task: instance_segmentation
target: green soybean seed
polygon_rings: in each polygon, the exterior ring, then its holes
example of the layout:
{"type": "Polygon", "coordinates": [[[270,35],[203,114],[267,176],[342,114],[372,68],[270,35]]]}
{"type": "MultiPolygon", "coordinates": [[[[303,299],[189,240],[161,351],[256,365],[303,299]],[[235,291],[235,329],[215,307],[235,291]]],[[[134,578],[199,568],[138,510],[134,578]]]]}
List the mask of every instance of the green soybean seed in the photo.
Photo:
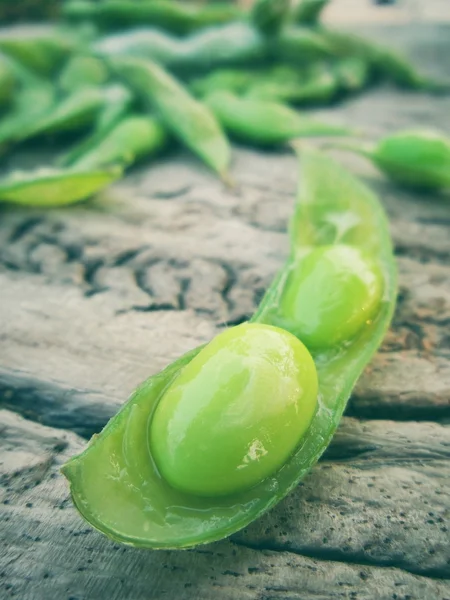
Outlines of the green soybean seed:
{"type": "Polygon", "coordinates": [[[229,92],[219,92],[208,95],[204,100],[214,113],[224,129],[232,135],[244,141],[260,145],[270,145],[283,143],[296,137],[346,135],[352,134],[350,130],[344,127],[325,123],[303,115],[292,109],[278,102],[236,96],[229,92]]]}
{"type": "Polygon", "coordinates": [[[77,42],[72,36],[53,27],[43,26],[21,26],[20,27],[4,29],[0,32],[0,51],[15,59],[26,67],[43,75],[48,75],[54,72],[77,46],[77,42]]]}
{"type": "Polygon", "coordinates": [[[70,204],[87,199],[122,176],[122,172],[119,167],[106,169],[88,169],[84,170],[66,169],[67,170],[44,168],[35,171],[23,172],[17,172],[6,178],[0,180],[0,202],[5,202],[35,207],[52,207],[70,204]]]}
{"type": "Polygon", "coordinates": [[[141,158],[153,155],[163,148],[167,141],[167,134],[165,129],[157,119],[146,116],[128,116],[121,121],[95,146],[74,163],[74,167],[80,169],[99,167],[112,164],[119,164],[124,167],[132,164],[141,158]]]}
{"type": "Polygon", "coordinates": [[[310,251],[302,258],[299,267],[289,273],[286,282],[286,289],[279,306],[280,323],[287,323],[290,329],[310,348],[325,348],[334,346],[354,337],[371,320],[378,310],[383,293],[382,274],[377,263],[359,249],[344,243],[320,247],[310,251]]]}
{"type": "Polygon", "coordinates": [[[105,84],[109,78],[109,74],[105,64],[100,58],[88,55],[74,55],[68,62],[60,75],[58,82],[61,89],[66,92],[72,92],[83,87],[90,87],[101,86],[105,84]]]}
{"type": "Polygon", "coordinates": [[[267,35],[273,35],[278,33],[285,21],[289,12],[290,6],[290,0],[256,0],[251,8],[250,18],[255,27],[263,33],[267,35]]]}
{"type": "Polygon", "coordinates": [[[434,190],[450,187],[450,139],[441,133],[435,131],[417,130],[401,131],[383,138],[372,148],[368,148],[363,145],[353,144],[331,144],[335,147],[357,153],[371,160],[384,174],[397,183],[410,187],[434,190]]]}
{"type": "Polygon", "coordinates": [[[208,344],[184,369],[163,395],[155,411],[149,429],[150,448],[162,477],[176,489],[199,496],[223,496],[247,490],[277,471],[295,450],[309,426],[317,405],[317,382],[316,369],[311,356],[302,343],[286,331],[268,326],[244,324],[225,331],[208,344]]]}
{"type": "Polygon", "coordinates": [[[226,2],[221,2],[210,5],[194,4],[173,0],[141,0],[137,2],[130,0],[104,0],[100,2],[92,2],[85,0],[73,0],[63,4],[63,14],[70,19],[88,19],[92,20],[101,26],[110,27],[116,27],[139,26],[147,24],[158,27],[179,34],[185,34],[200,28],[217,25],[231,21],[243,16],[242,10],[237,6],[226,2]]]}
{"type": "Polygon", "coordinates": [[[301,0],[301,1],[293,12],[293,20],[302,25],[316,25],[320,19],[322,12],[329,2],[331,0],[301,0]]]}
{"type": "Polygon", "coordinates": [[[186,88],[167,72],[152,61],[129,58],[111,59],[111,64],[114,69],[135,91],[143,100],[159,113],[163,122],[173,133],[177,137],[202,158],[206,164],[219,174],[222,178],[226,179],[230,160],[230,148],[229,143],[216,119],[209,109],[190,95],[186,88]]]}
{"type": "Polygon", "coordinates": [[[396,273],[386,217],[376,197],[364,185],[324,155],[310,151],[302,152],[302,175],[295,214],[291,222],[291,255],[264,297],[250,324],[240,325],[220,335],[206,347],[194,349],[142,384],[100,434],[92,439],[85,451],[63,466],[76,507],[88,522],[116,541],[147,548],[184,548],[224,538],[247,525],[281,500],[313,466],[330,442],[353,386],[381,342],[394,310],[396,290],[396,273]],[[295,307],[309,274],[332,256],[333,267],[327,269],[340,298],[354,293],[354,284],[365,303],[359,313],[365,315],[364,306],[370,306],[370,318],[344,325],[346,341],[329,346],[326,330],[343,329],[339,320],[349,318],[344,306],[338,302],[332,326],[332,309],[315,289],[313,295],[328,310],[325,323],[316,330],[327,338],[308,348],[308,344],[298,346],[291,335],[298,328],[295,307]],[[382,293],[363,292],[352,278],[356,270],[342,254],[342,246],[363,264],[362,270],[371,273],[382,293]],[[285,331],[276,328],[287,308],[291,319],[285,331]],[[304,272],[306,255],[311,261],[304,272]],[[316,375],[319,390],[315,395],[316,375]],[[295,281],[287,279],[295,272],[295,281]]]}

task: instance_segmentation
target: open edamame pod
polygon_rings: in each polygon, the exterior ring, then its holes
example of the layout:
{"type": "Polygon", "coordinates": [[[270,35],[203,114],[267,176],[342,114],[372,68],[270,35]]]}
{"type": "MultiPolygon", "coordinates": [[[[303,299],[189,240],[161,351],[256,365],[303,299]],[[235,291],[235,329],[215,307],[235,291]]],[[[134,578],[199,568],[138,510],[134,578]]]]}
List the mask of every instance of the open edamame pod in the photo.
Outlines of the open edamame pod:
{"type": "Polygon", "coordinates": [[[247,142],[263,146],[281,144],[296,137],[332,136],[351,135],[351,130],[342,126],[328,124],[304,115],[279,102],[248,97],[240,97],[225,91],[217,91],[207,96],[203,100],[211,109],[225,130],[235,137],[247,142]]]}
{"type": "Polygon", "coordinates": [[[396,273],[386,217],[376,197],[362,184],[326,156],[308,151],[302,156],[302,175],[296,211],[291,222],[291,255],[263,299],[251,322],[226,330],[205,346],[194,349],[142,384],[99,435],[93,437],[86,450],[63,466],[76,507],[90,524],[116,541],[144,548],[186,548],[220,539],[232,534],[263,514],[292,490],[325,450],[338,424],[354,384],[379,345],[390,322],[395,303],[396,273]],[[306,323],[303,310],[312,320],[306,323]]]}
{"type": "Polygon", "coordinates": [[[401,131],[383,138],[373,147],[369,148],[355,143],[333,144],[331,146],[357,153],[367,158],[388,177],[394,181],[405,186],[423,189],[436,190],[450,187],[450,139],[438,131],[415,130],[401,131]]]}
{"type": "Polygon", "coordinates": [[[112,164],[119,164],[124,167],[128,166],[142,158],[156,153],[163,148],[167,141],[167,132],[158,119],[148,116],[131,115],[121,121],[95,146],[72,165],[78,169],[99,167],[112,164]]]}
{"type": "Polygon", "coordinates": [[[220,175],[224,179],[226,179],[231,155],[230,145],[218,122],[212,112],[203,104],[190,95],[186,88],[164,69],[152,61],[133,58],[118,58],[108,60],[112,67],[134,90],[137,95],[158,112],[163,122],[181,141],[202,158],[204,162],[220,175]]]}
{"type": "Polygon", "coordinates": [[[61,169],[43,168],[33,171],[22,171],[0,180],[0,202],[5,202],[36,207],[48,207],[61,206],[87,199],[122,176],[122,170],[118,167],[111,168],[73,169],[61,169]]]}

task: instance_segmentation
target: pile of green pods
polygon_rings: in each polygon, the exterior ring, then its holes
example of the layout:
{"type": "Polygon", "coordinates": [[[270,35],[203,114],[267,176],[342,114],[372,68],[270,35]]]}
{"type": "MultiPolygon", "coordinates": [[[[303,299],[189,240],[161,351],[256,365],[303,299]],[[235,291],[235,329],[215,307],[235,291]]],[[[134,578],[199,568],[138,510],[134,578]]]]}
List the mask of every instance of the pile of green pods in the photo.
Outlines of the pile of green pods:
{"type": "MultiPolygon", "coordinates": [[[[246,11],[235,2],[202,2],[174,0],[68,0],[62,3],[58,22],[0,29],[0,153],[10,152],[33,139],[66,145],[51,164],[41,165],[53,173],[45,188],[41,186],[42,170],[10,174],[0,181],[0,202],[18,202],[25,205],[50,206],[64,205],[89,198],[98,188],[98,170],[114,168],[118,174],[139,161],[156,157],[180,141],[226,182],[230,182],[229,170],[232,158],[231,140],[258,147],[284,146],[296,138],[324,136],[356,137],[360,134],[344,124],[315,120],[308,115],[308,108],[332,103],[386,80],[403,87],[444,94],[450,87],[421,73],[406,59],[381,45],[321,25],[320,16],[328,0],[255,0],[246,11]],[[80,189],[72,186],[74,172],[80,189]],[[46,197],[41,196],[53,186],[46,197]]],[[[437,189],[448,188],[450,141],[435,131],[401,132],[380,141],[374,152],[369,154],[361,142],[346,145],[363,153],[390,178],[400,184],[437,189]]]]}

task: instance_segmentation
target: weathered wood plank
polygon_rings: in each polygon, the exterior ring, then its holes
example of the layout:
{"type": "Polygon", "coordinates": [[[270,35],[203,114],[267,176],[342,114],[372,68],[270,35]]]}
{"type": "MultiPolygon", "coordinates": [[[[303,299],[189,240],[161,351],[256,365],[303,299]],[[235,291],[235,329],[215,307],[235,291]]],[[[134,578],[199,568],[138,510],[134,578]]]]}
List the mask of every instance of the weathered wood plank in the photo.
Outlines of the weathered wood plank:
{"type": "MultiPolygon", "coordinates": [[[[450,586],[448,582],[410,574],[398,568],[385,568],[329,560],[325,551],[320,560],[284,551],[256,550],[228,541],[185,552],[145,552],[117,546],[87,527],[76,514],[69,500],[66,486],[57,470],[64,460],[82,447],[83,441],[73,435],[24,420],[8,411],[0,411],[0,488],[2,504],[0,538],[3,551],[0,556],[0,589],[4,597],[17,597],[24,600],[46,600],[110,598],[116,600],[125,598],[158,600],[168,598],[209,600],[213,597],[222,600],[281,600],[354,599],[365,600],[399,598],[414,600],[443,600],[450,595],[450,586]]],[[[301,513],[302,502],[308,502],[308,492],[303,488],[291,500],[291,507],[301,513]]],[[[347,497],[355,487],[346,485],[337,487],[334,498],[347,497]]]]}

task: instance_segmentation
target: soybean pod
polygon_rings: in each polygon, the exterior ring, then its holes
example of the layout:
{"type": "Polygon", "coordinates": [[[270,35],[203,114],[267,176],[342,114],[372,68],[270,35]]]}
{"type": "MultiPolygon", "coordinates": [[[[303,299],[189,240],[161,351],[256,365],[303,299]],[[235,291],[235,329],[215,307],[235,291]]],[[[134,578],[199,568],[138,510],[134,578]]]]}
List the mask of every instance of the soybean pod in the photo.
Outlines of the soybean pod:
{"type": "Polygon", "coordinates": [[[0,50],[18,61],[24,66],[42,75],[49,75],[56,71],[67,57],[77,46],[77,40],[72,36],[54,27],[42,26],[22,26],[0,30],[0,50]]]}
{"type": "Polygon", "coordinates": [[[0,110],[12,101],[17,82],[17,78],[11,65],[9,60],[5,56],[0,53],[0,110]]]}
{"type": "Polygon", "coordinates": [[[409,187],[421,189],[436,190],[450,188],[450,139],[441,133],[429,130],[411,130],[409,131],[401,131],[384,137],[371,147],[364,144],[350,143],[332,145],[342,149],[352,151],[369,159],[381,171],[396,183],[409,187]]]}
{"type": "Polygon", "coordinates": [[[322,12],[329,3],[330,0],[301,0],[293,13],[293,19],[298,23],[305,25],[316,25],[320,19],[322,12]]]}
{"type": "Polygon", "coordinates": [[[159,120],[148,116],[131,115],[119,122],[98,144],[79,158],[74,164],[75,169],[99,167],[112,164],[118,164],[124,167],[129,166],[141,158],[155,154],[163,148],[167,141],[167,133],[159,120]]]}
{"type": "Polygon", "coordinates": [[[255,1],[251,8],[250,18],[254,25],[263,33],[267,35],[274,35],[278,33],[285,21],[289,12],[290,6],[290,0],[255,0],[255,1]]]}
{"type": "Polygon", "coordinates": [[[351,130],[342,126],[328,124],[304,115],[278,102],[248,98],[241,98],[229,92],[219,91],[207,96],[204,100],[214,113],[225,130],[238,139],[258,145],[264,146],[284,143],[296,137],[333,136],[351,135],[351,130]]]}
{"type": "Polygon", "coordinates": [[[110,184],[121,176],[123,171],[118,167],[110,167],[112,168],[64,169],[42,168],[34,171],[16,172],[0,181],[0,202],[4,202],[34,207],[51,207],[62,206],[85,200],[110,184]]]}
{"type": "Polygon", "coordinates": [[[309,151],[302,154],[302,176],[295,214],[291,222],[291,250],[289,259],[272,284],[251,321],[224,331],[208,344],[191,351],[142,384],[100,434],[93,437],[85,451],[68,462],[62,469],[70,484],[73,501],[83,517],[97,529],[117,541],[143,548],[186,548],[220,539],[241,529],[279,502],[313,466],[330,442],[355,382],[383,339],[394,309],[396,292],[396,272],[386,218],[377,198],[362,184],[326,156],[309,151]],[[306,323],[302,306],[312,320],[306,323]]]}
{"type": "Polygon", "coordinates": [[[173,133],[177,137],[203,159],[203,161],[226,180],[230,159],[230,148],[229,143],[215,117],[209,109],[190,95],[186,88],[161,67],[152,61],[129,58],[115,58],[110,60],[111,66],[134,90],[137,95],[158,112],[163,122],[173,133]]]}
{"type": "Polygon", "coordinates": [[[141,0],[137,2],[130,0],[104,0],[100,2],[91,2],[87,0],[73,0],[64,4],[63,13],[68,19],[88,19],[103,27],[123,27],[149,24],[177,34],[186,34],[199,28],[222,24],[243,17],[243,12],[239,7],[223,2],[211,5],[189,4],[185,2],[173,0],[141,0]]]}
{"type": "Polygon", "coordinates": [[[128,88],[120,84],[112,84],[103,89],[103,105],[99,112],[95,121],[94,130],[87,135],[82,141],[74,146],[59,159],[58,164],[62,166],[67,166],[73,164],[84,155],[88,153],[100,144],[104,138],[123,118],[128,113],[134,98],[132,94],[128,88]]]}

